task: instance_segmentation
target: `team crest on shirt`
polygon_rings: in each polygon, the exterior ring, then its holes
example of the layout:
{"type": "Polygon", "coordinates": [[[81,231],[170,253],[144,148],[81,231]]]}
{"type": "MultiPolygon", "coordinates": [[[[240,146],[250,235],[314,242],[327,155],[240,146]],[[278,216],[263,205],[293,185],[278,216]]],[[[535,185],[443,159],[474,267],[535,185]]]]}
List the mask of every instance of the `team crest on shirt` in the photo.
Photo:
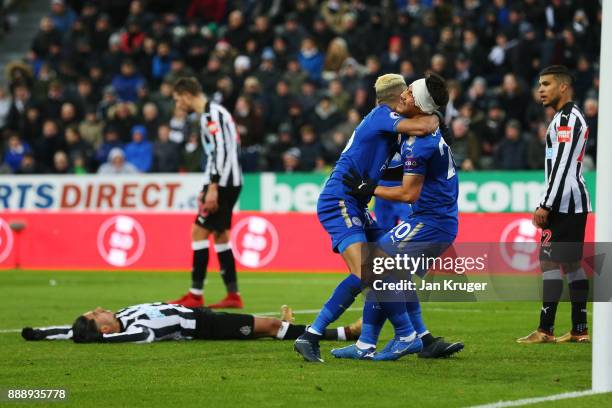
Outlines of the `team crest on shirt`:
{"type": "Polygon", "coordinates": [[[552,159],[553,157],[553,149],[551,148],[546,148],[546,159],[552,159]]]}
{"type": "Polygon", "coordinates": [[[566,143],[571,141],[572,133],[572,127],[568,126],[559,126],[557,130],[557,135],[558,143],[566,143]]]}
{"type": "Polygon", "coordinates": [[[243,326],[239,329],[242,335],[247,336],[251,333],[251,327],[247,325],[248,326],[243,326]]]}
{"type": "Polygon", "coordinates": [[[352,217],[352,221],[354,225],[361,227],[363,224],[361,220],[357,217],[352,217]]]}
{"type": "Polygon", "coordinates": [[[213,135],[217,135],[215,134],[218,133],[219,129],[217,122],[211,121],[210,120],[207,124],[208,131],[213,135]]]}

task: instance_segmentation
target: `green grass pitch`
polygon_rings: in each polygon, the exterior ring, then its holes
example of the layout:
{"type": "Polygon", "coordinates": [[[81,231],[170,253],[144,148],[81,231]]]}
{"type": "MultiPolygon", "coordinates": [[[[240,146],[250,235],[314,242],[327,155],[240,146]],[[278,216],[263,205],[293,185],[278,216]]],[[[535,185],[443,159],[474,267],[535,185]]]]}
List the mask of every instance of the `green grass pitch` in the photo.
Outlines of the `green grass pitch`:
{"type": "MultiPolygon", "coordinates": [[[[18,333],[5,331],[22,327],[71,323],[77,315],[96,306],[114,309],[133,304],[176,297],[185,291],[189,279],[186,273],[35,272],[9,271],[0,273],[0,292],[3,302],[0,320],[0,388],[66,388],[69,392],[68,403],[37,403],[32,406],[130,406],[274,407],[297,406],[373,407],[377,406],[456,407],[541,396],[590,389],[591,346],[570,344],[528,346],[516,344],[514,339],[535,329],[539,306],[536,302],[492,303],[424,303],[425,320],[433,334],[465,342],[466,349],[452,359],[430,361],[410,356],[396,362],[378,363],[367,361],[334,360],[328,351],[344,343],[324,342],[321,350],[327,363],[318,365],[306,364],[292,351],[292,342],[271,340],[210,342],[201,341],[156,343],[145,345],[78,345],[66,341],[25,343],[18,333]]],[[[238,277],[247,312],[266,313],[277,311],[282,303],[290,304],[296,311],[320,308],[342,275],[333,274],[279,274],[242,273],[238,277]]],[[[558,402],[552,406],[608,406],[612,404],[612,393],[558,402]]],[[[219,274],[213,273],[208,278],[206,295],[209,301],[216,301],[224,294],[219,274]]],[[[557,327],[559,334],[570,328],[568,303],[559,307],[557,327]]],[[[360,310],[350,310],[337,323],[344,324],[359,318],[360,310]]],[[[296,314],[296,322],[309,323],[314,313],[296,314]]],[[[391,330],[385,327],[382,342],[390,338],[391,330]]]]}

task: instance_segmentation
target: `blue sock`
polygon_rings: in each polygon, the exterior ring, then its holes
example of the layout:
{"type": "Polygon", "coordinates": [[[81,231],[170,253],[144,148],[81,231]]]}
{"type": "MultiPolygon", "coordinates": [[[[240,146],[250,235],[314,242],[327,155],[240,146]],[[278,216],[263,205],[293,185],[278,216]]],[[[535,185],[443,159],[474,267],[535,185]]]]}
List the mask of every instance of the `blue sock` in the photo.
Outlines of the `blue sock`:
{"type": "Polygon", "coordinates": [[[344,311],[346,309],[351,306],[354,301],[356,296],[361,292],[362,286],[361,279],[353,274],[351,274],[338,284],[332,295],[325,304],[311,326],[311,329],[320,334],[323,334],[328,325],[337,320],[344,311]]]}
{"type": "Polygon", "coordinates": [[[386,316],[376,298],[375,292],[369,291],[367,295],[363,310],[363,319],[362,332],[359,338],[359,342],[368,345],[376,345],[382,328],[386,320],[386,316]]]}
{"type": "Polygon", "coordinates": [[[411,322],[419,336],[427,332],[427,329],[423,321],[422,316],[418,295],[415,291],[411,291],[408,295],[408,300],[406,303],[406,308],[410,318],[411,322]]]}
{"type": "Polygon", "coordinates": [[[405,302],[385,301],[387,302],[381,302],[380,304],[386,315],[392,324],[395,330],[395,337],[407,337],[413,335],[415,331],[407,311],[405,302]]]}

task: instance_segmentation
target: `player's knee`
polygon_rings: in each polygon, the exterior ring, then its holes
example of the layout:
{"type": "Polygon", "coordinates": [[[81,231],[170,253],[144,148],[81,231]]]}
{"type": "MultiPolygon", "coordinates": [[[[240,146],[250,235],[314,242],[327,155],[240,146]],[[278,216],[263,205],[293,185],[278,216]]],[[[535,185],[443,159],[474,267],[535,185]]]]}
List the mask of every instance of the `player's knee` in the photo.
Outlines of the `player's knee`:
{"type": "Polygon", "coordinates": [[[220,232],[217,231],[213,232],[214,239],[216,244],[219,244],[228,243],[230,239],[230,235],[229,230],[225,230],[220,232]]]}
{"type": "Polygon", "coordinates": [[[193,224],[192,226],[191,233],[192,241],[199,241],[208,239],[210,232],[199,225],[193,224]]]}

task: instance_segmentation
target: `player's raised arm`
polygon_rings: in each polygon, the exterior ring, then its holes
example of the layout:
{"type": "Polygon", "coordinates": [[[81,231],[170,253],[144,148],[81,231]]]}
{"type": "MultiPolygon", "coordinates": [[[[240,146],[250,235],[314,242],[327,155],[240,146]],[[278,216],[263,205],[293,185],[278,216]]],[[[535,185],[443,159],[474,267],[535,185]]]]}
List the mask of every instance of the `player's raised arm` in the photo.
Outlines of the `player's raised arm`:
{"type": "Polygon", "coordinates": [[[409,119],[403,119],[399,121],[396,127],[397,132],[411,136],[421,136],[429,134],[434,132],[438,128],[440,121],[437,116],[432,114],[428,116],[422,116],[417,118],[409,119]]]}
{"type": "Polygon", "coordinates": [[[417,201],[420,195],[424,181],[424,176],[417,174],[404,174],[402,181],[402,185],[396,187],[376,186],[373,194],[377,197],[392,201],[396,201],[408,203],[413,203],[417,201]]]}

